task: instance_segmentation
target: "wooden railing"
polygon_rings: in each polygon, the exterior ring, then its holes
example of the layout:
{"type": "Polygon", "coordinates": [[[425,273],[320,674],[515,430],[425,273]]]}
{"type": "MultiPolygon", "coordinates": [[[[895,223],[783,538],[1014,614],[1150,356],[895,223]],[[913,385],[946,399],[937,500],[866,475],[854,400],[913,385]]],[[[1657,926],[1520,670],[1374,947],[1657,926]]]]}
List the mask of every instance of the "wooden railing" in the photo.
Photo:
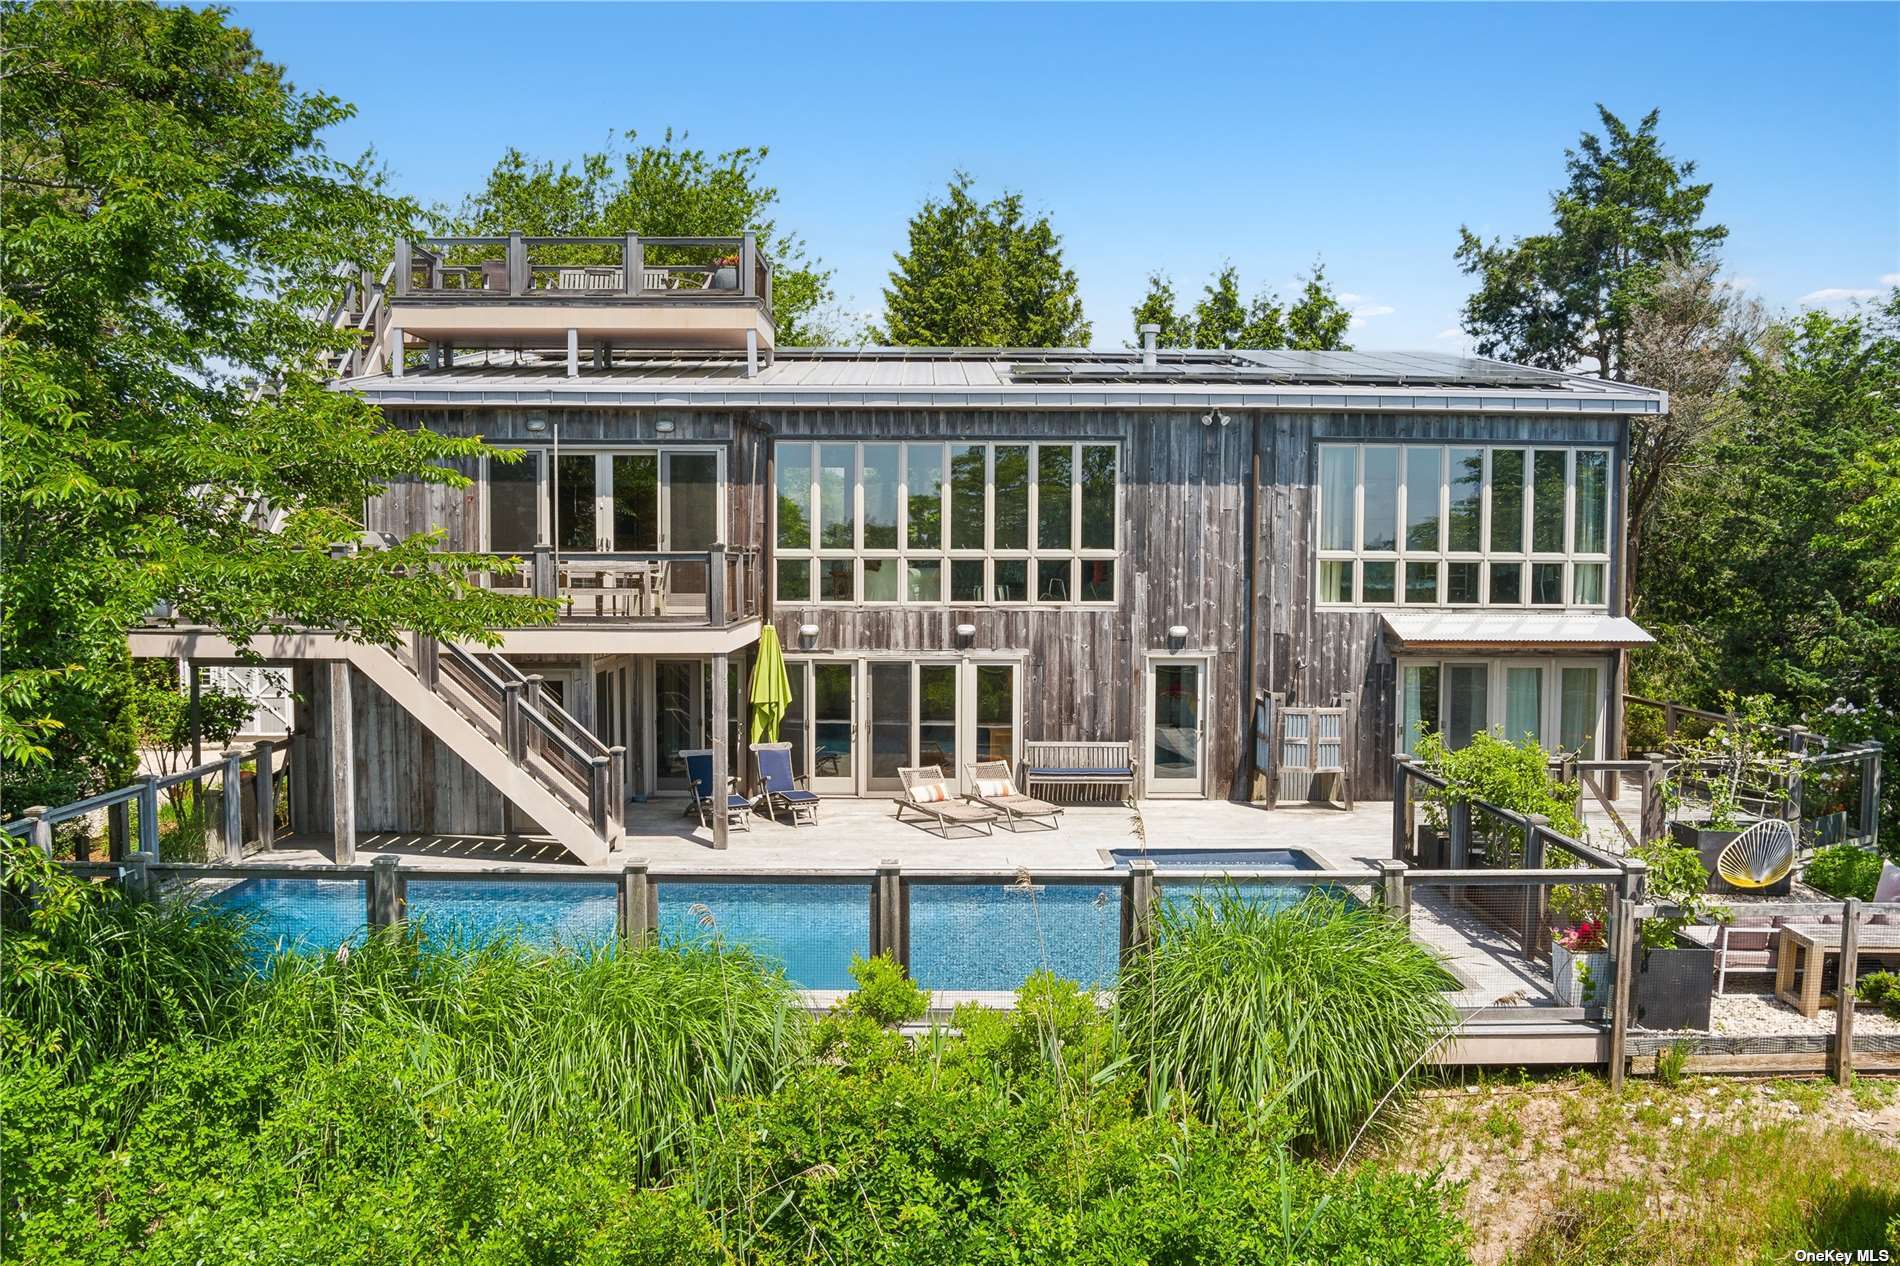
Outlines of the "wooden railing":
{"type": "Polygon", "coordinates": [[[560,601],[562,621],[593,623],[692,625],[723,628],[761,616],[763,579],[760,551],[715,545],[704,551],[559,553],[547,544],[533,549],[529,564],[513,576],[492,576],[490,586],[498,590],[517,590],[560,601]]]}
{"type": "Polygon", "coordinates": [[[397,239],[393,264],[395,297],[495,301],[526,298],[546,299],[694,301],[744,300],[761,306],[769,318],[772,298],[772,269],[758,248],[757,234],[750,232],[720,236],[645,236],[543,237],[515,234],[491,236],[447,236],[397,239]]]}

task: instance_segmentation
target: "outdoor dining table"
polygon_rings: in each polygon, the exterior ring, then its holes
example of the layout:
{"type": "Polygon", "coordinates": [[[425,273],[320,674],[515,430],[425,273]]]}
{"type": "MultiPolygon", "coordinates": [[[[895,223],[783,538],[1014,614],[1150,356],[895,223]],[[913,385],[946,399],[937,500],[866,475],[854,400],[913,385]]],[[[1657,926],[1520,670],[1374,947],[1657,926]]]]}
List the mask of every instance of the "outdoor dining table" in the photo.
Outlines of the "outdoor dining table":
{"type": "MultiPolygon", "coordinates": [[[[1814,1018],[1820,1009],[1822,976],[1827,957],[1840,954],[1843,926],[1836,924],[1798,926],[1783,925],[1777,938],[1775,991],[1777,998],[1792,1005],[1805,1017],[1814,1018]]],[[[1859,954],[1900,955],[1900,927],[1864,924],[1860,925],[1857,945],[1859,954]]]]}

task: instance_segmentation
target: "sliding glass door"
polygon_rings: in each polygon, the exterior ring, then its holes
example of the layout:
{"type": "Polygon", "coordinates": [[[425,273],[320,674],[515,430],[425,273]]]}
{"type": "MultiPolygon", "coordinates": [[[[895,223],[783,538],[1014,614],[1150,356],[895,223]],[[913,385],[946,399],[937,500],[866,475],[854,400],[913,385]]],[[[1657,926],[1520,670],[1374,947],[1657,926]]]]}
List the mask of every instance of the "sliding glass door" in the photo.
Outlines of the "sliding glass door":
{"type": "Polygon", "coordinates": [[[1487,730],[1513,743],[1533,742],[1546,749],[1600,759],[1604,752],[1608,702],[1606,688],[1612,670],[1606,661],[1555,660],[1527,657],[1469,661],[1404,660],[1399,664],[1397,709],[1399,750],[1415,753],[1424,733],[1439,733],[1454,750],[1468,745],[1475,734],[1487,730]]]}
{"type": "Polygon", "coordinates": [[[787,659],[793,697],[780,736],[793,747],[794,770],[811,778],[813,790],[837,794],[901,792],[900,768],[937,766],[953,786],[962,784],[965,764],[994,758],[1015,764],[1019,756],[1019,671],[1016,663],[881,659],[787,659]]]}
{"type": "MultiPolygon", "coordinates": [[[[627,450],[608,452],[563,450],[549,465],[547,494],[555,546],[564,553],[614,553],[691,552],[707,549],[721,537],[722,509],[719,453],[713,450],[627,450]]],[[[526,517],[510,494],[540,466],[532,459],[510,468],[490,464],[491,537],[500,536],[515,548],[526,517]]]]}

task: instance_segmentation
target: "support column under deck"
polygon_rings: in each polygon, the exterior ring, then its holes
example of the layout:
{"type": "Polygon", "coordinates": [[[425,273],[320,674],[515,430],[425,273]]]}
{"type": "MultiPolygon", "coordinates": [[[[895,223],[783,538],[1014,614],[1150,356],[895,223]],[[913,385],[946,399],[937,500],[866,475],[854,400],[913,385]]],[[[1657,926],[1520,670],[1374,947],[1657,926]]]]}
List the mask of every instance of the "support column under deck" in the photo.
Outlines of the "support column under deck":
{"type": "Polygon", "coordinates": [[[351,666],[347,661],[337,660],[327,664],[330,704],[330,743],[334,861],[340,865],[354,863],[356,842],[354,757],[351,666]]]}

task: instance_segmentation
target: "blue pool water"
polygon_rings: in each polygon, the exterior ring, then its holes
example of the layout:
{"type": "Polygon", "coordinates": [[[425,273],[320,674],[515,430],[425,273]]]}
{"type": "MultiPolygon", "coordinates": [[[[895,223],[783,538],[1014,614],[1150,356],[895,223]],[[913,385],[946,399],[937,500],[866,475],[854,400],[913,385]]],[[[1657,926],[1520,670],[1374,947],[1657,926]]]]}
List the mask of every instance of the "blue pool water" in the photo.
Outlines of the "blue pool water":
{"type": "Polygon", "coordinates": [[[1131,859],[1142,858],[1153,861],[1158,871],[1172,867],[1217,870],[1226,867],[1253,869],[1310,870],[1324,869],[1310,855],[1302,851],[1280,849],[1217,849],[1160,848],[1156,849],[1114,849],[1109,854],[1118,869],[1127,869],[1131,859]]]}
{"type": "MultiPolygon", "coordinates": [[[[911,976],[924,988],[946,990],[1017,990],[1031,973],[1044,969],[1091,986],[1112,985],[1118,965],[1121,894],[1119,883],[1022,887],[918,883],[910,885],[911,976]]],[[[699,884],[659,885],[660,928],[667,941],[719,939],[749,946],[784,968],[789,979],[806,989],[848,989],[850,957],[869,952],[869,883],[699,884]]],[[[604,881],[484,881],[411,879],[407,886],[409,914],[438,938],[480,940],[511,934],[536,945],[580,947],[603,944],[615,934],[615,885],[604,881]]],[[[248,879],[214,896],[215,904],[256,917],[269,951],[325,952],[363,938],[365,884],[357,880],[248,879]]],[[[1212,867],[1223,861],[1250,867],[1315,868],[1303,854],[1149,850],[1159,866],[1212,867]]],[[[1278,906],[1299,900],[1305,887],[1250,883],[1244,890],[1278,906]]],[[[1196,888],[1166,889],[1163,897],[1178,897],[1196,888]]]]}

